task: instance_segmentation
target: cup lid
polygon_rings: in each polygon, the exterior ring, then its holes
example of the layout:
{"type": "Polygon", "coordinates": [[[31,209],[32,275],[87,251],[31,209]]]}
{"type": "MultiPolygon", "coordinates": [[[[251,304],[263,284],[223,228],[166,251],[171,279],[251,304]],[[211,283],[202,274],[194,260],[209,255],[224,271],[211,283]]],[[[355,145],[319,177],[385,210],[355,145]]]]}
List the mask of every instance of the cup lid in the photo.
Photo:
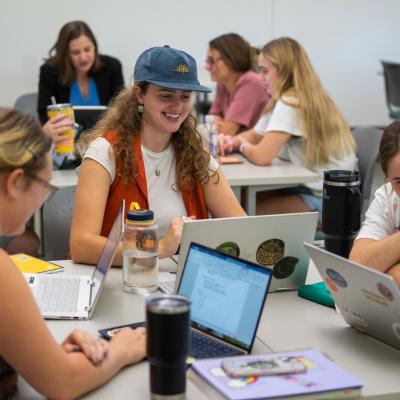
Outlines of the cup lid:
{"type": "Polygon", "coordinates": [[[142,209],[138,209],[136,210],[132,210],[128,211],[127,215],[127,219],[128,221],[137,222],[150,222],[154,220],[154,213],[152,210],[142,209]]]}

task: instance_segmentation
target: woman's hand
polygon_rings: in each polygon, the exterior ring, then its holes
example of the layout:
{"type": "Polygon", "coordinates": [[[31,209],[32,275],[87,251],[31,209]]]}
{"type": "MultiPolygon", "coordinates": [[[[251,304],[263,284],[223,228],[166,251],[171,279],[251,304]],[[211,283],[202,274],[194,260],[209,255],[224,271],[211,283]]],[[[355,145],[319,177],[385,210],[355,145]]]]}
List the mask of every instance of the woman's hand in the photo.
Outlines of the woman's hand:
{"type": "Polygon", "coordinates": [[[178,248],[180,244],[182,235],[183,227],[184,222],[188,220],[193,220],[197,218],[194,216],[187,217],[181,216],[183,217],[176,217],[172,219],[169,225],[168,230],[164,237],[160,242],[159,249],[159,257],[164,258],[169,257],[175,255],[178,248]]]}
{"type": "Polygon", "coordinates": [[[132,364],[141,360],[146,356],[146,330],[141,327],[134,329],[126,328],[122,328],[119,332],[114,335],[110,343],[111,348],[112,346],[112,351],[118,351],[123,355],[124,359],[124,365],[132,364]]]}
{"type": "Polygon", "coordinates": [[[222,156],[233,152],[238,150],[242,140],[241,136],[238,135],[234,136],[222,134],[218,134],[218,144],[219,154],[222,156]]]}
{"type": "Polygon", "coordinates": [[[54,143],[59,143],[70,140],[69,136],[63,136],[59,134],[69,129],[73,126],[73,121],[67,115],[63,114],[56,115],[58,116],[53,117],[47,121],[45,125],[43,125],[42,129],[46,134],[48,136],[52,139],[54,143]]]}
{"type": "Polygon", "coordinates": [[[83,331],[77,330],[73,330],[70,334],[64,341],[62,344],[62,347],[67,353],[79,351],[84,353],[87,358],[95,365],[98,365],[102,363],[106,357],[109,349],[109,343],[102,339],[95,338],[83,331]]]}

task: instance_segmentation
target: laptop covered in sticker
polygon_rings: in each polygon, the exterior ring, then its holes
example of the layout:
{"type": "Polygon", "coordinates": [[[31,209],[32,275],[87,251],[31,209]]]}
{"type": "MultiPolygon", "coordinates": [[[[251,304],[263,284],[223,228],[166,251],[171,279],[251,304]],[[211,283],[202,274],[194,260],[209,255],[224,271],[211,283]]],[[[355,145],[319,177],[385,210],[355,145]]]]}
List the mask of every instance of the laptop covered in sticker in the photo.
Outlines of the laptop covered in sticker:
{"type": "Polygon", "coordinates": [[[353,262],[347,259],[305,242],[305,247],[335,300],[336,305],[347,324],[354,328],[394,347],[400,350],[400,291],[395,281],[391,276],[353,262]]]}

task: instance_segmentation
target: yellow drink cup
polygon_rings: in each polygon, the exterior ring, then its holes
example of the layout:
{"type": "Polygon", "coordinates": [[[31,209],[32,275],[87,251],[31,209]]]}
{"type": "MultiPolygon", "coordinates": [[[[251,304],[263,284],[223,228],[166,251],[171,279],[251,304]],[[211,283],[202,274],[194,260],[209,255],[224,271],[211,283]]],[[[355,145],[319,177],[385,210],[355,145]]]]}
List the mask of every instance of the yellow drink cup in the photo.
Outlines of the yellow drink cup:
{"type": "MultiPolygon", "coordinates": [[[[64,141],[55,145],[56,151],[59,154],[68,154],[73,153],[75,148],[74,145],[75,131],[72,127],[59,134],[60,136],[65,137],[64,141]]],[[[49,119],[54,117],[60,114],[64,114],[71,118],[72,124],[74,121],[74,114],[72,104],[67,103],[63,104],[59,104],[51,105],[47,106],[47,113],[49,119]]]]}

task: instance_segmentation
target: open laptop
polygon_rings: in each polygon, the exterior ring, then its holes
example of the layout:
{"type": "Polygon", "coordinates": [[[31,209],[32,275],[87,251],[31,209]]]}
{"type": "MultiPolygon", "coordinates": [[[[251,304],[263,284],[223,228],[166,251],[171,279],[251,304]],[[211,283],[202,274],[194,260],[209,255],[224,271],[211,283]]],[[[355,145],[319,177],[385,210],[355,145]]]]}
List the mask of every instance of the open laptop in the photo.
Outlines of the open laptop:
{"type": "MultiPolygon", "coordinates": [[[[272,275],[272,271],[249,261],[234,257],[196,243],[191,243],[188,249],[178,293],[191,299],[191,308],[190,312],[192,324],[191,335],[191,347],[190,356],[197,359],[238,355],[250,353],[253,345],[272,275]]],[[[114,330],[122,327],[114,327],[98,331],[103,337],[110,338],[114,330]]],[[[127,325],[133,327],[143,325],[143,323],[127,325]]]]}
{"type": "Polygon", "coordinates": [[[91,277],[87,275],[70,275],[24,274],[25,277],[32,291],[37,304],[43,316],[48,319],[90,319],[93,313],[96,304],[101,292],[107,272],[111,266],[123,234],[124,222],[124,210],[125,206],[123,201],[120,207],[112,228],[103,249],[98,262],[91,277]]]}
{"type": "Polygon", "coordinates": [[[106,106],[101,105],[97,106],[73,106],[75,123],[76,122],[82,126],[84,131],[91,129],[101,117],[107,108],[106,106]]]}
{"type": "Polygon", "coordinates": [[[302,213],[227,218],[188,221],[184,223],[175,283],[171,281],[158,283],[160,290],[169,293],[176,293],[179,285],[183,268],[190,242],[193,241],[208,246],[235,256],[255,262],[273,271],[273,278],[269,291],[295,290],[304,285],[308,271],[309,257],[303,246],[303,242],[312,242],[314,238],[318,219],[318,212],[302,213]]]}
{"type": "Polygon", "coordinates": [[[400,350],[400,294],[398,286],[391,276],[361,265],[312,245],[305,243],[304,245],[330,291],[345,321],[352,327],[400,350]]]}

